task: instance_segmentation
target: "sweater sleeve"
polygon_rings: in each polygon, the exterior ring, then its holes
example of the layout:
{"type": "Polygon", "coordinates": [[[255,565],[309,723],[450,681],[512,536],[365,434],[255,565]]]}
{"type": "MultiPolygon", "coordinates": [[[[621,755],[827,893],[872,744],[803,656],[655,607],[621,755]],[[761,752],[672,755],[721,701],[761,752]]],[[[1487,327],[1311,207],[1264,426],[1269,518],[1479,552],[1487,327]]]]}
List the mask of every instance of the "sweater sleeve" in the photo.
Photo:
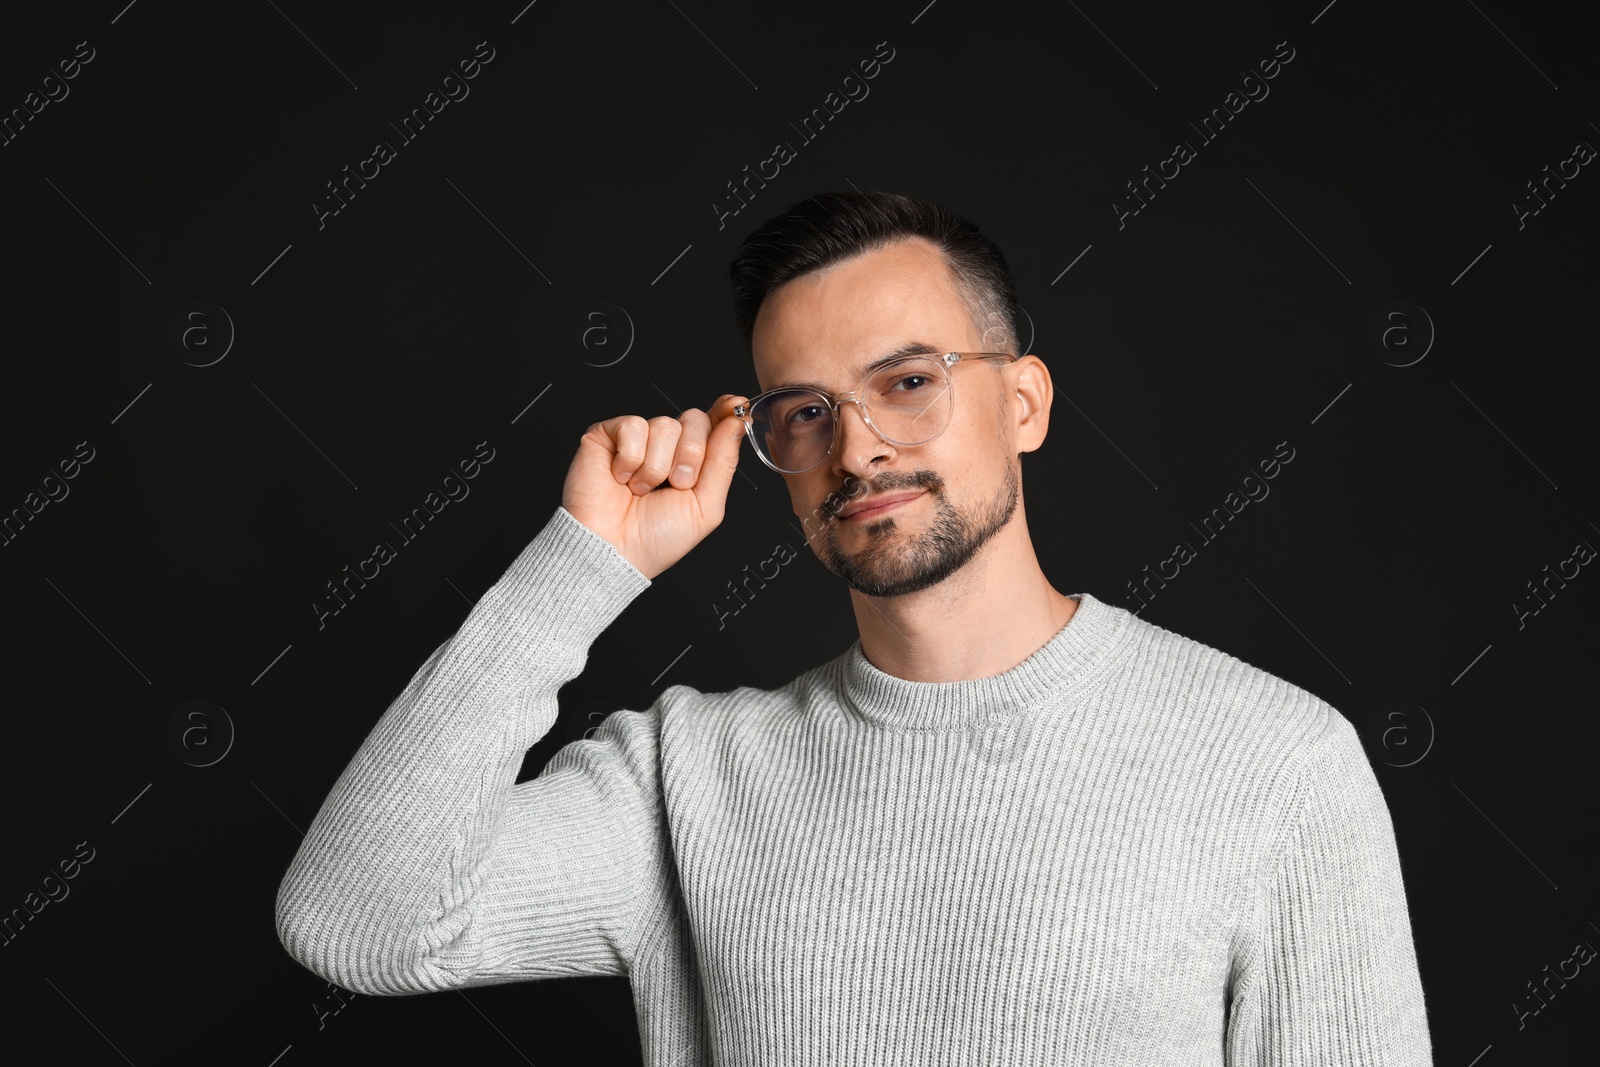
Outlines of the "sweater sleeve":
{"type": "Polygon", "coordinates": [[[1236,1067],[1428,1067],[1433,1062],[1423,994],[1392,821],[1378,783],[1355,730],[1348,720],[1330,707],[1328,724],[1307,764],[1309,777],[1299,822],[1292,830],[1274,874],[1262,888],[1236,970],[1227,1031],[1227,1064],[1236,1067]]]}
{"type": "Polygon", "coordinates": [[[279,939],[292,957],[322,978],[359,993],[394,996],[561,975],[626,973],[637,944],[639,922],[660,872],[661,816],[657,770],[660,700],[648,710],[613,712],[591,737],[562,747],[535,780],[514,783],[526,753],[557,721],[557,689],[582,671],[592,642],[650,582],[606,541],[560,508],[475,606],[455,634],[431,654],[363,741],[314,818],[278,889],[275,920],[279,939]]]}

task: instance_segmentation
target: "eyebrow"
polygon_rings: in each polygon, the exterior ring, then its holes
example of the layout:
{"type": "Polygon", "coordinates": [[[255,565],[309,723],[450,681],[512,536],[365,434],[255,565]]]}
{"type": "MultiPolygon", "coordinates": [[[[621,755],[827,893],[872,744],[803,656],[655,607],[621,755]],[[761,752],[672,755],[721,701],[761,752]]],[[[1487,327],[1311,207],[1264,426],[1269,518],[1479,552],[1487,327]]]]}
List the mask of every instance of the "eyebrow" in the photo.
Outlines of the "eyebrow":
{"type": "MultiPolygon", "coordinates": [[[[863,379],[878,369],[896,360],[912,355],[942,354],[950,350],[946,347],[918,340],[910,340],[903,343],[893,350],[875,359],[858,369],[858,379],[863,379]]],[[[831,392],[818,382],[786,382],[771,387],[770,391],[786,389],[808,389],[826,393],[831,392]]]]}

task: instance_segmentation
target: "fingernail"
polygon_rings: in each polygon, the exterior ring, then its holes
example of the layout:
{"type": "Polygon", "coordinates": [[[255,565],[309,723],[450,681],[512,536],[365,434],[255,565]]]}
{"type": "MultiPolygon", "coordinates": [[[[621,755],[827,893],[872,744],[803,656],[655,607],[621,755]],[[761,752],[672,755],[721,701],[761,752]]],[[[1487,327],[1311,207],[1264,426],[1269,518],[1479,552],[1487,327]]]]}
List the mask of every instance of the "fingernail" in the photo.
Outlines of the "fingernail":
{"type": "Polygon", "coordinates": [[[679,480],[692,479],[694,473],[692,468],[686,464],[679,464],[674,469],[674,474],[679,480]]]}
{"type": "Polygon", "coordinates": [[[631,470],[626,472],[621,472],[616,475],[617,480],[621,483],[626,484],[632,476],[633,472],[631,470]]]}

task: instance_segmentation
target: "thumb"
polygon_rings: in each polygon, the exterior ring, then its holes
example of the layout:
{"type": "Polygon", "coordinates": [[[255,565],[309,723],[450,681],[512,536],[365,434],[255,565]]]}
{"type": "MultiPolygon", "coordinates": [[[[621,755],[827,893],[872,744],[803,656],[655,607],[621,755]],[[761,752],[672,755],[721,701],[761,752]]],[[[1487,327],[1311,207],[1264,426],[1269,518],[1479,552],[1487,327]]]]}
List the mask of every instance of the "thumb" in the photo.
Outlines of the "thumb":
{"type": "Polygon", "coordinates": [[[723,415],[712,427],[707,440],[707,452],[700,474],[693,489],[702,510],[721,516],[737,465],[741,442],[745,432],[744,421],[731,413],[735,401],[742,398],[723,396],[712,410],[723,415]]]}

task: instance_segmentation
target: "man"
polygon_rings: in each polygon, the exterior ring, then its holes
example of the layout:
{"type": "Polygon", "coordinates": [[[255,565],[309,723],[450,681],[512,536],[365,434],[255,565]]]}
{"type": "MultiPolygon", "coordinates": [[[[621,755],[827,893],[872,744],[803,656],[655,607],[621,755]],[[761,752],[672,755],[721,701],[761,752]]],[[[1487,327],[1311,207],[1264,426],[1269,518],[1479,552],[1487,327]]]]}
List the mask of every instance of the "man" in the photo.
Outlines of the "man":
{"type": "Polygon", "coordinates": [[[1026,522],[1018,456],[1044,443],[1053,393],[1046,364],[1014,349],[1014,296],[1001,253],[967,221],[901,195],[827,194],[799,203],[745,239],[730,272],[762,392],[667,417],[617,416],[589,427],[569,468],[561,507],[391,705],[334,787],[280,886],[276,922],[286,950],[321,977],[364,994],[403,994],[581,973],[630,975],[646,1064],[1417,1065],[1432,1062],[1422,993],[1390,814],[1351,723],[1313,694],[1087,594],[1061,595],[1040,572],[1026,522]],[[860,640],[781,689],[702,693],[681,684],[560,750],[537,779],[514,785],[525,751],[555,723],[558,687],[581,672],[591,642],[641,592],[721,523],[742,437],[784,478],[813,553],[850,586],[860,640]]]}

